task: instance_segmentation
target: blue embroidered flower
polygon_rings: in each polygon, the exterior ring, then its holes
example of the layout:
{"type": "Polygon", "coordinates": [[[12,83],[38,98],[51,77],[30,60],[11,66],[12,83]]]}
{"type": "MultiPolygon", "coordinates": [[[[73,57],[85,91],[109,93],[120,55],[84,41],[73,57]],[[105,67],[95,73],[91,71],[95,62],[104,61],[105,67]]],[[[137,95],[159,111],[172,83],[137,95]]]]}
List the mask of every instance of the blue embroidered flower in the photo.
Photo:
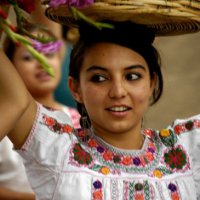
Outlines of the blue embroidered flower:
{"type": "Polygon", "coordinates": [[[98,145],[97,150],[99,153],[103,153],[104,152],[104,148],[100,146],[99,147],[98,145]]]}
{"type": "Polygon", "coordinates": [[[139,158],[140,157],[137,157],[133,158],[133,161],[134,165],[139,166],[141,162],[139,158]]]}
{"type": "Polygon", "coordinates": [[[94,182],[93,185],[95,189],[101,189],[102,187],[102,183],[98,180],[94,182]]]}
{"type": "Polygon", "coordinates": [[[175,192],[177,189],[176,185],[172,183],[171,183],[168,185],[168,189],[172,191],[170,192],[175,192]]]}
{"type": "Polygon", "coordinates": [[[155,150],[153,148],[149,147],[148,150],[149,152],[154,153],[155,153],[155,150]]]}

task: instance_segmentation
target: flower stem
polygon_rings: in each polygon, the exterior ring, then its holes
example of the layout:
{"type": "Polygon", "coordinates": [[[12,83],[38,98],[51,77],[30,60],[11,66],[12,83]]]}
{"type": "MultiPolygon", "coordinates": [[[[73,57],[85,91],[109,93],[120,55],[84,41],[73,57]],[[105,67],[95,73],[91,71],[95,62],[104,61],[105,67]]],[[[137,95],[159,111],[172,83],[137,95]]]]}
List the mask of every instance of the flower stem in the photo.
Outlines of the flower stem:
{"type": "Polygon", "coordinates": [[[54,71],[53,69],[49,64],[45,56],[37,51],[32,47],[29,45],[25,44],[25,45],[30,53],[31,53],[33,57],[39,61],[42,65],[44,69],[47,73],[53,77],[54,77],[54,71]]]}
{"type": "Polygon", "coordinates": [[[107,23],[97,22],[86,16],[81,12],[74,7],[70,7],[72,14],[76,20],[79,19],[81,19],[90,24],[101,30],[103,28],[113,28],[115,27],[111,24],[107,23]]]}

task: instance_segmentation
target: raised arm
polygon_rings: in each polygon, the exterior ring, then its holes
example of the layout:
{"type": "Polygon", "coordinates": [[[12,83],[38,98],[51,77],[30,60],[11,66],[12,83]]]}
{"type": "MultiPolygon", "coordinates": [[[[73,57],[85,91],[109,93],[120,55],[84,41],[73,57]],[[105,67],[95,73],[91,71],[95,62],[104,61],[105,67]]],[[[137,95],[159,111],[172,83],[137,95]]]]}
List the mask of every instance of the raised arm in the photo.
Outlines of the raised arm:
{"type": "Polygon", "coordinates": [[[27,90],[23,82],[13,66],[2,50],[0,50],[0,140],[6,135],[9,137],[15,146],[15,147],[20,148],[24,143],[33,124],[36,111],[36,104],[35,102],[27,90]]]}

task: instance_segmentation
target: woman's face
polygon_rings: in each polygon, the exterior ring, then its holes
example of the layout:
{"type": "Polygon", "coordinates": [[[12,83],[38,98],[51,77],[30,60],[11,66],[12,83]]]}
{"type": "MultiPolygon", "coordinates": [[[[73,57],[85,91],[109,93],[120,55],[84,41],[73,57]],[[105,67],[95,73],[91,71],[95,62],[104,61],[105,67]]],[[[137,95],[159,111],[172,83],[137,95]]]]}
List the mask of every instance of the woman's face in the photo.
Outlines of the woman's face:
{"type": "Polygon", "coordinates": [[[50,92],[53,92],[57,86],[60,80],[60,64],[61,66],[59,53],[47,54],[45,55],[49,63],[53,68],[54,69],[55,77],[52,77],[48,75],[46,71],[42,68],[41,64],[34,58],[24,46],[18,46],[20,47],[16,47],[16,49],[14,53],[12,61],[18,72],[22,78],[27,88],[34,98],[35,97],[40,96],[50,92]]]}
{"type": "Polygon", "coordinates": [[[150,80],[150,76],[148,66],[143,57],[136,52],[128,48],[118,45],[110,43],[98,43],[87,49],[84,55],[84,58],[80,73],[80,80],[76,95],[75,94],[76,100],[84,104],[89,116],[95,131],[99,133],[103,132],[118,133],[131,132],[141,127],[141,122],[145,112],[149,104],[149,98],[151,97],[155,84],[155,80],[150,80]]]}

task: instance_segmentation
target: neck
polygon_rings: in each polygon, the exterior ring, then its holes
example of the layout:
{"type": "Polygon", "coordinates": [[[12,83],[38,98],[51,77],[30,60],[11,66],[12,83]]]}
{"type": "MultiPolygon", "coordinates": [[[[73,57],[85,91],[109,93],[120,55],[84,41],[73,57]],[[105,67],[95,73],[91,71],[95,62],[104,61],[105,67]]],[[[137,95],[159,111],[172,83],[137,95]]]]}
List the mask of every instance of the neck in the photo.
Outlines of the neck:
{"type": "Polygon", "coordinates": [[[94,128],[94,134],[101,138],[102,139],[107,143],[115,147],[122,149],[133,150],[137,150],[142,148],[143,146],[144,140],[144,136],[141,132],[141,129],[139,125],[139,128],[137,128],[134,130],[129,131],[125,133],[124,132],[122,133],[107,132],[103,130],[101,130],[94,128]]]}

